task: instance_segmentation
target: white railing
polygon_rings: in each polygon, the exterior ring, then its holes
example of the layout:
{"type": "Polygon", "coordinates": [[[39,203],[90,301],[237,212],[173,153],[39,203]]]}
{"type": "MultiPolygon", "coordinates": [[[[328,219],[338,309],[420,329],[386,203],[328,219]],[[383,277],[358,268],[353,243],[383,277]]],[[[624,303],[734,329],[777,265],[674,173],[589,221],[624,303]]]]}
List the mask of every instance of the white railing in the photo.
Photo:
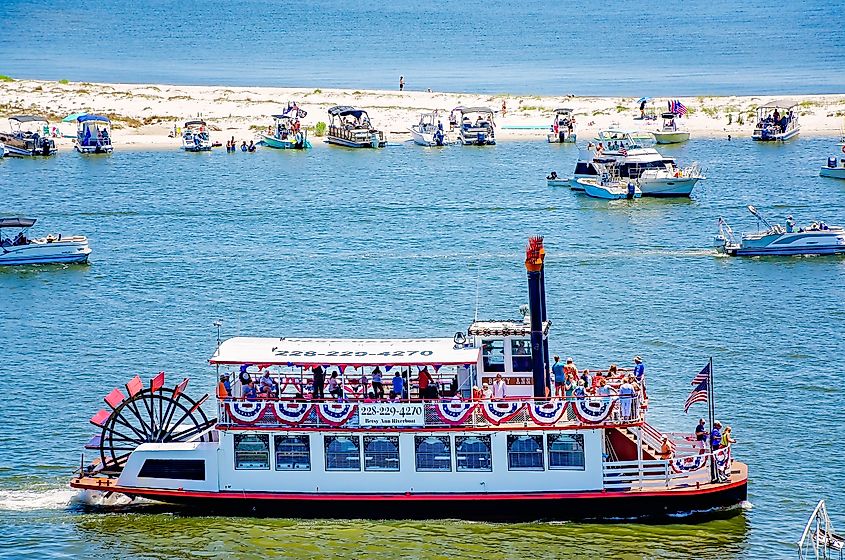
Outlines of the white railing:
{"type": "Polygon", "coordinates": [[[845,547],[845,538],[835,533],[831,521],[827,512],[824,500],[820,500],[813,512],[809,518],[801,537],[797,544],[799,551],[799,560],[814,558],[818,560],[832,558],[831,552],[839,552],[839,557],[842,558],[842,552],[845,547]],[[809,545],[811,545],[813,557],[809,555],[810,550],[809,545]]]}
{"type": "Polygon", "coordinates": [[[671,466],[672,459],[667,460],[642,460],[605,462],[603,470],[604,488],[608,490],[642,490],[663,488],[667,489],[705,484],[711,482],[711,471],[708,461],[703,462],[702,466],[696,470],[676,472],[671,466]]]}

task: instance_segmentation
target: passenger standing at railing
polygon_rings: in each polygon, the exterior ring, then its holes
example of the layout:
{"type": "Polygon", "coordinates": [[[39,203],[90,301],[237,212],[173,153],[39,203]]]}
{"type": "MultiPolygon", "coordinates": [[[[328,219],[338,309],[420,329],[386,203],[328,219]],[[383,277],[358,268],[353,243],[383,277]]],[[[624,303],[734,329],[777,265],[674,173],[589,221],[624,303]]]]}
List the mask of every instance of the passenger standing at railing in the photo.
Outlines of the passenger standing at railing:
{"type": "Polygon", "coordinates": [[[593,385],[593,379],[590,374],[588,369],[584,369],[580,378],[584,385],[585,392],[591,392],[593,385]]]}
{"type": "Polygon", "coordinates": [[[401,376],[399,370],[397,369],[393,378],[392,377],[392,382],[393,392],[400,398],[404,395],[404,380],[401,376]]]}
{"type": "Polygon", "coordinates": [[[313,380],[312,398],[315,400],[322,400],[325,398],[324,393],[324,386],[325,382],[323,366],[317,365],[312,368],[313,380]]]}
{"type": "Polygon", "coordinates": [[[385,394],[383,385],[382,380],[382,373],[379,367],[377,365],[372,373],[372,386],[374,395],[376,399],[383,399],[385,394]]]}
{"type": "Polygon", "coordinates": [[[493,396],[493,400],[504,400],[506,397],[506,383],[501,374],[497,374],[495,381],[494,380],[492,388],[493,396]]]}
{"type": "Polygon", "coordinates": [[[565,396],[566,373],[564,364],[560,362],[560,356],[555,355],[553,364],[551,367],[551,373],[552,373],[555,385],[555,397],[561,397],[565,396]]]}
{"type": "Polygon", "coordinates": [[[633,418],[632,412],[635,399],[635,391],[632,382],[634,376],[630,376],[624,380],[619,390],[620,406],[621,415],[623,420],[629,420],[633,418]]]}
{"type": "Polygon", "coordinates": [[[362,368],[362,373],[359,381],[361,388],[361,398],[367,397],[369,392],[369,380],[367,376],[364,368],[362,368]]]}
{"type": "Polygon", "coordinates": [[[707,432],[705,419],[701,418],[699,422],[694,431],[696,439],[697,444],[703,449],[706,444],[708,436],[707,432]]]}
{"type": "Polygon", "coordinates": [[[721,448],[722,443],[721,424],[719,421],[716,421],[712,430],[710,434],[710,443],[712,451],[716,451],[721,448]]]}
{"type": "Polygon", "coordinates": [[[672,453],[672,448],[668,436],[664,436],[662,442],[661,449],[659,453],[659,458],[665,460],[671,459],[672,453]]]}
{"type": "Polygon", "coordinates": [[[340,400],[343,396],[343,392],[339,380],[337,372],[333,372],[329,380],[329,391],[333,398],[340,400]]]}
{"type": "Polygon", "coordinates": [[[426,367],[423,367],[420,371],[418,376],[419,398],[424,399],[436,398],[436,394],[433,398],[431,392],[433,380],[426,367]]]}
{"type": "Polygon", "coordinates": [[[481,393],[481,399],[487,401],[492,400],[493,396],[493,392],[488,383],[483,383],[481,393]]]}
{"type": "Polygon", "coordinates": [[[217,395],[218,399],[224,399],[230,396],[230,389],[227,375],[221,373],[219,382],[217,388],[217,395]]]}
{"type": "Polygon", "coordinates": [[[721,445],[722,448],[729,447],[734,443],[736,443],[736,440],[732,438],[732,426],[727,426],[722,436],[721,445]]]}

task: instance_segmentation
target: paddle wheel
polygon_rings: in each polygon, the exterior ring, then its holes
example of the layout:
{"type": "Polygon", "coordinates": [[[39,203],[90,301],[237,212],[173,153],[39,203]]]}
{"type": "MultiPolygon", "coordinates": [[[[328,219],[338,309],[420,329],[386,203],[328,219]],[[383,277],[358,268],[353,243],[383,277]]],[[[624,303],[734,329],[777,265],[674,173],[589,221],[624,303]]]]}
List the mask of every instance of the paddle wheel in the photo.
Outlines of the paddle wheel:
{"type": "Polygon", "coordinates": [[[93,436],[85,448],[99,451],[100,459],[90,467],[93,471],[105,474],[116,474],[120,472],[129,456],[142,443],[155,443],[201,441],[211,441],[209,431],[216,423],[216,418],[209,419],[200,406],[209,398],[207,393],[196,401],[184,393],[189,381],[188,377],[171,389],[164,386],[164,371],[150,379],[149,387],[145,387],[140,377],[136,376],[125,385],[126,394],[117,387],[103,399],[109,409],[102,409],[90,419],[91,423],[101,428],[101,434],[93,436]]]}

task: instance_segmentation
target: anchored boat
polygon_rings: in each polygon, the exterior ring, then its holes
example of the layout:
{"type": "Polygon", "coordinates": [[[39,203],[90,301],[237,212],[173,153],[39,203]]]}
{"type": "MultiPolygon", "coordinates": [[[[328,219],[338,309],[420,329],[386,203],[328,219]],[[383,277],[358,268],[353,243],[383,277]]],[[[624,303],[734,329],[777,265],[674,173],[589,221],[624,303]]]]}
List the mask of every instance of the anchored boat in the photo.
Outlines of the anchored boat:
{"type": "Polygon", "coordinates": [[[289,102],[285,110],[282,114],[272,115],[274,121],[267,133],[263,135],[263,143],[269,147],[279,149],[309,149],[313,146],[307,138],[307,130],[301,126],[300,119],[307,117],[307,112],[299,108],[297,102],[289,102]]]}
{"type": "Polygon", "coordinates": [[[717,251],[733,256],[796,255],[828,255],[845,253],[845,229],[838,226],[829,226],[822,222],[814,222],[806,228],[796,228],[791,216],[787,216],[786,227],[776,224],[772,224],[753,206],[749,205],[747,210],[758,219],[758,228],[761,224],[766,229],[751,233],[743,233],[738,240],[731,227],[723,218],[719,217],[719,232],[713,241],[717,251]]]}
{"type": "Polygon", "coordinates": [[[75,144],[76,151],[86,154],[113,153],[113,147],[111,139],[110,128],[111,123],[109,118],[101,115],[87,114],[81,114],[76,117],[77,127],[77,132],[75,144]]]}
{"type": "Polygon", "coordinates": [[[776,100],[760,106],[756,109],[757,118],[755,128],[752,134],[752,139],[758,141],[784,141],[797,136],[800,132],[800,125],[798,121],[797,104],[786,100],[776,100]]]}
{"type": "Polygon", "coordinates": [[[671,520],[683,514],[720,515],[734,513],[747,494],[747,467],[733,460],[730,447],[713,451],[698,445],[693,434],[662,433],[649,423],[645,387],[629,372],[593,371],[602,381],[581,396],[550,398],[548,322],[544,289],[544,250],[542,238],[532,238],[526,252],[530,312],[521,320],[475,321],[453,337],[400,339],[231,338],[219,344],[209,363],[236,376],[221,375],[215,403],[206,394],[195,401],[187,395],[188,378],[171,387],[162,372],[146,383],[138,376],[105,396],[105,407],[90,418],[97,431],[86,446],[97,456],[88,466],[82,465],[69,484],[75,488],[181,504],[285,516],[333,518],[450,518],[502,520],[641,518],[671,520]],[[205,406],[216,411],[216,419],[203,412],[205,406]]]}
{"type": "Polygon", "coordinates": [[[449,121],[458,129],[457,141],[463,145],[474,145],[479,146],[496,144],[495,135],[494,110],[486,107],[469,107],[459,106],[452,110],[449,121]]]}
{"type": "Polygon", "coordinates": [[[830,156],[826,166],[821,167],[820,172],[820,176],[841,179],[845,179],[845,133],[843,133],[840,139],[838,156],[830,156]]]}
{"type": "Polygon", "coordinates": [[[690,132],[679,128],[676,120],[677,116],[672,112],[665,112],[661,114],[662,122],[662,126],[653,132],[657,144],[667,144],[682,143],[688,141],[690,137],[690,132]]]}
{"type": "Polygon", "coordinates": [[[87,261],[91,251],[86,236],[77,236],[49,235],[43,238],[31,239],[27,236],[28,229],[36,223],[35,219],[15,217],[0,218],[0,265],[14,265],[68,263],[83,263],[87,261]],[[20,229],[18,234],[13,237],[3,234],[4,229],[20,229]]]}
{"type": "Polygon", "coordinates": [[[49,134],[49,124],[46,118],[29,115],[18,115],[9,117],[10,133],[0,133],[0,141],[5,145],[5,155],[20,157],[45,156],[56,155],[57,149],[54,141],[49,134]]]}
{"type": "Polygon", "coordinates": [[[555,110],[555,116],[551,125],[547,138],[549,143],[572,143],[576,142],[577,136],[575,130],[575,119],[573,110],[569,108],[559,108],[555,110]]]}
{"type": "Polygon", "coordinates": [[[353,148],[381,148],[387,146],[387,141],[383,132],[373,127],[366,111],[349,106],[336,106],[329,109],[330,120],[327,137],[328,143],[353,148]]]}
{"type": "Polygon", "coordinates": [[[419,114],[419,123],[409,128],[413,143],[424,146],[443,146],[451,143],[447,133],[445,132],[438,109],[431,112],[419,114]]]}
{"type": "Polygon", "coordinates": [[[193,119],[185,122],[182,128],[181,148],[187,152],[203,152],[212,150],[212,143],[208,131],[207,123],[201,119],[193,119]]]}
{"type": "Polygon", "coordinates": [[[597,164],[600,173],[596,178],[578,179],[578,183],[586,195],[595,198],[610,200],[621,199],[629,199],[640,198],[642,195],[642,191],[634,181],[622,179],[618,174],[618,167],[614,164],[603,165],[597,164]]]}

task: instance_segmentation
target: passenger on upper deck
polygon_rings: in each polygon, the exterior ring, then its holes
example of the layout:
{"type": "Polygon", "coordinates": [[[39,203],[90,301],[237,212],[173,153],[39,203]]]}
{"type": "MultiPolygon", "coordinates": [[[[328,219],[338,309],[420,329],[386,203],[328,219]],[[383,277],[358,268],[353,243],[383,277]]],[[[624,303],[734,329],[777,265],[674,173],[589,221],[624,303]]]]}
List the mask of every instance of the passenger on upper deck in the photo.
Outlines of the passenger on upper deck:
{"type": "Polygon", "coordinates": [[[376,399],[383,399],[385,394],[383,385],[382,380],[382,373],[379,367],[377,365],[372,372],[372,386],[374,395],[376,399]]]}
{"type": "Polygon", "coordinates": [[[696,441],[703,447],[707,440],[708,435],[707,434],[705,419],[701,418],[694,431],[696,437],[696,441]]]}
{"type": "Polygon", "coordinates": [[[221,374],[217,388],[217,397],[220,399],[228,398],[231,394],[231,390],[227,374],[221,374]]]}
{"type": "Polygon", "coordinates": [[[712,430],[710,434],[710,443],[712,451],[715,451],[721,448],[722,440],[721,428],[722,426],[720,422],[716,421],[712,430]]]}
{"type": "Polygon", "coordinates": [[[397,369],[393,378],[392,377],[392,382],[393,392],[400,398],[404,395],[404,380],[401,376],[399,370],[397,369]]]}
{"type": "Polygon", "coordinates": [[[481,396],[482,400],[492,400],[493,396],[493,392],[488,383],[484,382],[482,386],[481,396]]]}
{"type": "Polygon", "coordinates": [[[431,376],[426,367],[423,367],[420,371],[418,376],[419,396],[422,399],[433,399],[437,398],[437,389],[431,376]]]}
{"type": "Polygon", "coordinates": [[[313,380],[313,385],[312,396],[314,400],[321,399],[319,400],[325,399],[324,390],[325,380],[323,366],[317,365],[312,368],[313,380]]]}
{"type": "Polygon", "coordinates": [[[244,400],[253,401],[257,399],[257,394],[254,381],[250,380],[246,386],[242,386],[242,397],[244,400]]]}
{"type": "Polygon", "coordinates": [[[274,393],[276,390],[276,384],[273,380],[268,369],[265,369],[262,375],[259,380],[259,392],[265,392],[265,387],[267,392],[274,393]]]}
{"type": "Polygon", "coordinates": [[[564,390],[566,381],[566,372],[564,364],[560,362],[560,357],[557,355],[554,356],[554,362],[551,367],[551,372],[553,376],[555,387],[555,397],[561,397],[565,396],[564,390]]]}
{"type": "Polygon", "coordinates": [[[329,391],[333,398],[337,399],[341,399],[343,396],[343,391],[339,381],[337,372],[333,372],[329,380],[329,391]]]}
{"type": "Polygon", "coordinates": [[[497,374],[495,381],[494,380],[492,390],[493,396],[493,400],[504,400],[506,397],[506,383],[503,378],[501,374],[497,374]]]}

